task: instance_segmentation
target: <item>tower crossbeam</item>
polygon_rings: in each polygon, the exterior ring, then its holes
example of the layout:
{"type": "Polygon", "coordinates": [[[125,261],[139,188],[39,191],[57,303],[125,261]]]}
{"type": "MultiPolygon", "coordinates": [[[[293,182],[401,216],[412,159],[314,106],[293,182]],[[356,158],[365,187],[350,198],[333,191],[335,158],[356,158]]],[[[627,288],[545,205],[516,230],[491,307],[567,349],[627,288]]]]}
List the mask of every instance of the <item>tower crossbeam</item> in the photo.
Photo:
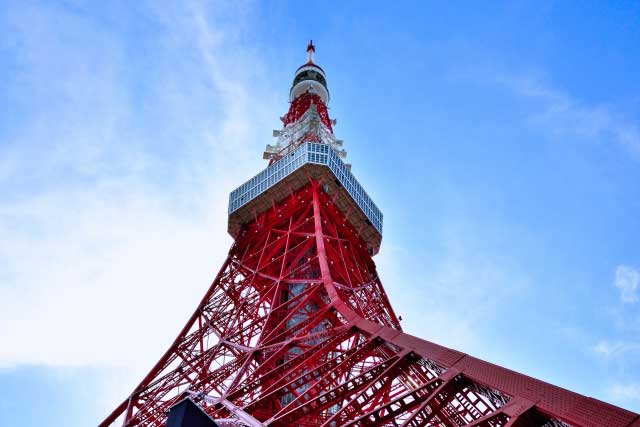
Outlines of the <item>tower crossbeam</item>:
{"type": "Polygon", "coordinates": [[[135,389],[99,426],[150,427],[192,427],[196,417],[200,425],[232,427],[337,426],[436,427],[640,427],[638,414],[572,392],[405,333],[385,293],[373,260],[381,245],[383,215],[343,160],[347,154],[333,134],[334,121],[328,115],[329,92],[324,71],[315,62],[315,46],[308,44],[308,61],[297,70],[290,93],[290,109],[283,119],[283,130],[273,132],[279,142],[267,146],[264,154],[268,167],[230,193],[228,231],[235,240],[217,276],[172,345],[135,389]],[[196,410],[195,418],[186,417],[186,410],[196,410]]]}

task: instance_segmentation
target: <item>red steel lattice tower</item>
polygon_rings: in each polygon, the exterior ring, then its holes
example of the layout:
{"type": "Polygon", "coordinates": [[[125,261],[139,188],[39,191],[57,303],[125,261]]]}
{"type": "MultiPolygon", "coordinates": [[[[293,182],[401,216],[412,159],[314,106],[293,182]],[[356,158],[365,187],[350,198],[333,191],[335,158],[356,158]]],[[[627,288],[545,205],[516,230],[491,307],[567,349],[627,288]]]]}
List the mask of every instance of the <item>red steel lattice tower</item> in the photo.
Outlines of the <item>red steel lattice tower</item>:
{"type": "Polygon", "coordinates": [[[383,289],[372,258],[379,250],[382,232],[382,214],[343,161],[346,154],[333,132],[334,121],[328,115],[329,94],[324,72],[314,61],[315,47],[308,44],[308,61],[297,70],[290,93],[290,106],[281,131],[273,131],[279,142],[267,146],[264,156],[270,166],[230,193],[228,230],[235,240],[219,273],[173,344],[131,394],[99,426],[165,426],[170,408],[187,398],[196,404],[219,426],[329,426],[548,427],[640,427],[638,415],[404,333],[383,289]]]}

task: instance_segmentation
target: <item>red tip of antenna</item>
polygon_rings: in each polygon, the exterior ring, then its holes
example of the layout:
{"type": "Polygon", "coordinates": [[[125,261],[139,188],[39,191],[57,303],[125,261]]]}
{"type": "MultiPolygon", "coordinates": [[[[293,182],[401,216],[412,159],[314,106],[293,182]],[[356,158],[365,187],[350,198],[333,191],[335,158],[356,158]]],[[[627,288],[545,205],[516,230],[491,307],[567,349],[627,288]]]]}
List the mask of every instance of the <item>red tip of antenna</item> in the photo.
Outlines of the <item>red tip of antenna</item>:
{"type": "Polygon", "coordinates": [[[312,40],[311,39],[307,47],[307,52],[311,51],[315,52],[315,47],[312,40]]]}

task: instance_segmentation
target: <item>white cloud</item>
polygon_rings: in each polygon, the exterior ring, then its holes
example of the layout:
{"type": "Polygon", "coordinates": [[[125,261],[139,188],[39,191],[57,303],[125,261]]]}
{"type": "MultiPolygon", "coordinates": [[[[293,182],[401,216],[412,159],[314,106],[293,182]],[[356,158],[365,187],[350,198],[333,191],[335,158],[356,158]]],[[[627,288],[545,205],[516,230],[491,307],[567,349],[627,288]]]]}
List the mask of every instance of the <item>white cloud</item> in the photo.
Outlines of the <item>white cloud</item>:
{"type": "Polygon", "coordinates": [[[471,71],[467,71],[454,73],[454,77],[506,88],[518,96],[531,100],[533,104],[533,111],[529,117],[532,123],[559,135],[568,134],[591,138],[607,138],[625,147],[635,155],[640,156],[640,127],[635,123],[618,114],[610,105],[602,104],[590,104],[579,100],[570,94],[549,84],[536,73],[516,73],[497,68],[493,65],[489,67],[474,66],[471,71]]]}
{"type": "Polygon", "coordinates": [[[604,340],[597,343],[593,348],[594,352],[606,358],[620,358],[631,353],[640,353],[640,343],[631,341],[610,341],[604,340]]]}
{"type": "Polygon", "coordinates": [[[600,341],[595,345],[593,349],[596,353],[601,355],[605,357],[609,357],[619,352],[619,350],[623,347],[622,343],[611,343],[607,341],[600,341]]]}
{"type": "Polygon", "coordinates": [[[62,365],[94,365],[127,367],[129,381],[137,381],[169,345],[213,279],[232,241],[226,234],[226,206],[228,191],[261,168],[260,150],[269,137],[268,129],[277,121],[277,111],[268,103],[276,97],[256,76],[264,65],[252,49],[245,47],[241,24],[251,18],[245,6],[222,11],[193,3],[186,7],[147,9],[143,11],[157,33],[143,43],[150,51],[129,53],[131,46],[107,25],[97,25],[84,15],[58,7],[16,9],[11,17],[12,34],[20,48],[21,64],[15,75],[19,97],[34,98],[34,106],[2,144],[0,172],[0,318],[0,366],[7,367],[23,364],[62,365]],[[141,55],[158,67],[144,70],[143,78],[133,74],[136,67],[148,65],[141,55]],[[232,14],[241,27],[229,24],[216,13],[232,14]]]}
{"type": "Polygon", "coordinates": [[[619,265],[616,269],[614,285],[620,290],[620,302],[608,310],[614,322],[610,331],[610,338],[599,341],[592,348],[593,352],[610,366],[616,370],[610,373],[608,380],[613,385],[607,389],[607,393],[611,399],[621,405],[627,405],[631,400],[640,400],[640,385],[627,381],[638,372],[640,357],[640,344],[637,333],[638,324],[637,311],[634,306],[627,303],[635,303],[638,298],[638,272],[635,268],[623,265],[619,265]]]}
{"type": "MultiPolygon", "coordinates": [[[[265,166],[259,156],[281,109],[286,108],[262,77],[265,66],[259,54],[245,42],[251,7],[213,4],[209,8],[198,2],[158,7],[152,2],[138,10],[153,30],[142,44],[148,51],[132,52],[132,41],[122,39],[122,30],[112,31],[107,16],[98,24],[87,14],[57,6],[10,8],[11,36],[18,47],[11,103],[30,102],[28,111],[0,140],[0,342],[0,370],[22,365],[44,365],[55,371],[62,366],[100,366],[110,373],[110,380],[99,397],[106,414],[135,385],[165,351],[192,312],[216,274],[232,241],[226,232],[227,192],[265,166]]],[[[133,20],[128,15],[121,22],[133,20]]]]}
{"type": "Polygon", "coordinates": [[[634,303],[638,301],[638,297],[640,278],[640,272],[636,269],[630,266],[624,265],[620,265],[616,268],[614,285],[620,290],[620,297],[622,302],[627,303],[634,303]]]}
{"type": "Polygon", "coordinates": [[[640,400],[640,384],[634,383],[627,383],[625,384],[615,384],[608,389],[609,393],[614,399],[629,400],[640,400]]]}
{"type": "Polygon", "coordinates": [[[508,257],[479,249],[476,237],[467,231],[471,226],[464,209],[456,204],[457,215],[449,217],[451,222],[442,227],[438,255],[414,249],[408,250],[393,243],[393,236],[389,236],[382,247],[380,255],[376,259],[377,267],[396,313],[403,316],[402,326],[406,332],[439,344],[480,357],[494,358],[499,355],[491,354],[491,346],[486,345],[486,326],[502,320],[495,319],[501,306],[511,299],[525,292],[530,285],[528,276],[515,267],[508,257]]]}
{"type": "Polygon", "coordinates": [[[520,77],[505,76],[498,79],[503,84],[511,88],[520,95],[534,99],[540,102],[542,111],[535,114],[532,119],[536,123],[547,126],[559,133],[572,133],[583,136],[592,137],[609,137],[630,149],[636,154],[640,154],[640,130],[638,126],[619,117],[608,107],[604,105],[588,105],[577,100],[568,94],[545,84],[539,79],[530,76],[520,77]]]}

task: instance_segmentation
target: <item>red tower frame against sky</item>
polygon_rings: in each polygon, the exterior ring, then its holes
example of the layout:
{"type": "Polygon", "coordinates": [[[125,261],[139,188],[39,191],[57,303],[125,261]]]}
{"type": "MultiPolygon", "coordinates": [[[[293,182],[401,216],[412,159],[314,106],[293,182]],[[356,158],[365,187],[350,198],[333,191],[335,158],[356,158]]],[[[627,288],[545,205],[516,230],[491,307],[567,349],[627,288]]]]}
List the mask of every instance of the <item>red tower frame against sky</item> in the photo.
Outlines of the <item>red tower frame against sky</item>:
{"type": "Polygon", "coordinates": [[[169,408],[187,397],[200,406],[220,426],[328,426],[549,427],[640,427],[638,415],[404,333],[380,282],[372,256],[379,250],[382,234],[382,215],[343,161],[342,141],[335,138],[327,107],[329,96],[324,71],[314,63],[315,46],[308,44],[308,61],[297,70],[290,94],[291,105],[275,145],[268,145],[264,155],[270,166],[230,194],[229,231],[235,240],[218,275],[174,343],[133,391],[99,426],[165,426],[169,408]]]}

